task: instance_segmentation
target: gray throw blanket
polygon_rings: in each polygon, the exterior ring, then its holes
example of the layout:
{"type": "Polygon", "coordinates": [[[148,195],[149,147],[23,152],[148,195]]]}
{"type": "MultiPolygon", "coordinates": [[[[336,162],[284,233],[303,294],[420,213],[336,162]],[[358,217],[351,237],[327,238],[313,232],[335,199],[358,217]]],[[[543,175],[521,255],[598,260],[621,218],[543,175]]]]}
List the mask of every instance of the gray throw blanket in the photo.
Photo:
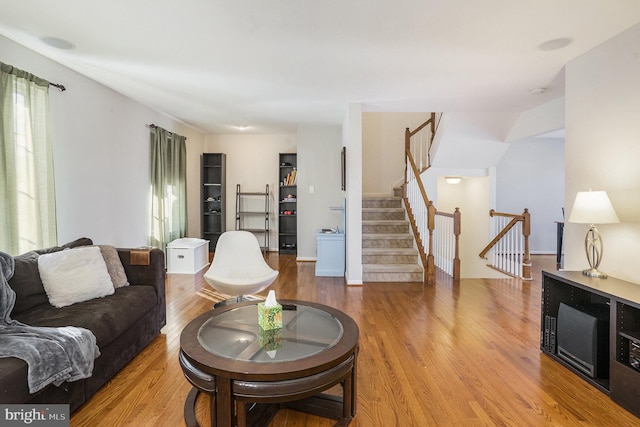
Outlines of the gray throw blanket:
{"type": "Polygon", "coordinates": [[[36,327],[27,325],[11,319],[10,315],[15,303],[16,294],[7,282],[13,275],[15,266],[13,257],[0,251],[0,357],[16,357],[28,362],[28,384],[30,393],[35,393],[50,384],[60,385],[63,381],[73,381],[91,376],[94,364],[94,359],[100,355],[94,334],[87,329],[70,326],[57,328],[53,327],[36,327]]]}

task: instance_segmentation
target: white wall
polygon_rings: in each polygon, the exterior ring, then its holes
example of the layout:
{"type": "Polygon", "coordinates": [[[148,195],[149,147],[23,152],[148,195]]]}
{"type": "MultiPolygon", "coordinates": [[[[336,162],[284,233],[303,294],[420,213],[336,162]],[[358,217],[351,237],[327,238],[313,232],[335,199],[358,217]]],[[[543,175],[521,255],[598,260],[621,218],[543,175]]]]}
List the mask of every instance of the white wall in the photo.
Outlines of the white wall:
{"type": "Polygon", "coordinates": [[[518,117],[512,113],[480,112],[466,112],[462,113],[445,113],[438,127],[440,133],[434,142],[431,159],[433,167],[444,168],[473,169],[497,166],[509,146],[506,140],[507,134],[518,117]]]}
{"type": "Polygon", "coordinates": [[[226,221],[227,230],[235,230],[235,203],[236,185],[240,183],[242,191],[263,191],[266,184],[270,185],[272,220],[270,224],[270,246],[273,251],[278,251],[278,217],[279,153],[297,153],[298,172],[297,181],[298,260],[316,260],[316,232],[319,228],[340,226],[341,214],[331,211],[330,206],[341,206],[343,194],[340,188],[340,151],[342,144],[342,130],[340,126],[307,125],[299,127],[296,134],[269,135],[257,134],[206,135],[204,148],[205,152],[226,153],[227,206],[226,221]],[[313,194],[309,188],[313,186],[313,194]]]}
{"type": "Polygon", "coordinates": [[[297,259],[302,260],[316,260],[316,231],[322,228],[334,228],[338,226],[343,227],[342,220],[342,211],[329,210],[333,207],[341,207],[344,196],[341,187],[341,166],[342,130],[341,126],[317,126],[307,125],[298,127],[297,137],[298,145],[298,216],[298,248],[297,259]]]}
{"type": "Polygon", "coordinates": [[[148,215],[147,204],[149,184],[149,130],[145,125],[153,123],[187,137],[188,171],[188,206],[198,205],[197,211],[188,209],[189,236],[199,236],[199,160],[196,156],[201,151],[204,138],[200,133],[168,117],[60,65],[5,38],[0,36],[0,61],[32,73],[53,82],[66,85],[66,93],[50,88],[51,129],[53,144],[58,234],[58,243],[64,243],[82,236],[90,237],[97,243],[121,246],[138,246],[147,244],[148,215]]]}
{"type": "MultiPolygon", "coordinates": [[[[443,116],[434,148],[438,150],[434,155],[434,166],[423,174],[428,196],[437,201],[435,206],[442,211],[441,201],[446,200],[446,206],[464,205],[468,208],[461,210],[463,224],[477,223],[479,234],[489,229],[488,209],[517,214],[528,208],[532,216],[532,231],[530,247],[532,253],[556,253],[556,221],[562,221],[562,208],[564,204],[564,154],[563,139],[534,138],[533,135],[556,130],[564,124],[564,98],[547,103],[541,107],[524,112],[517,118],[510,114],[498,113],[448,113],[443,116]],[[484,176],[488,177],[487,208],[470,193],[466,194],[460,186],[440,185],[443,176],[462,176],[464,186],[474,178],[484,176]],[[457,203],[449,198],[455,195],[461,198],[457,203]],[[508,135],[516,135],[511,137],[511,142],[504,142],[508,135]]],[[[471,244],[473,257],[463,261],[475,263],[477,259],[475,235],[471,242],[466,235],[461,244],[471,244]]],[[[476,277],[485,277],[491,273],[479,269],[476,277]]],[[[481,242],[483,247],[488,243],[489,239],[481,242]]],[[[466,270],[468,274],[477,274],[472,270],[466,270]]]]}
{"type": "Polygon", "coordinates": [[[397,113],[365,112],[362,116],[362,139],[363,149],[362,158],[363,162],[362,166],[363,196],[393,196],[393,186],[401,182],[404,177],[405,162],[404,158],[405,140],[405,128],[413,130],[429,119],[429,113],[397,113]]]}
{"type": "Polygon", "coordinates": [[[508,134],[506,141],[510,142],[564,129],[565,125],[565,98],[561,97],[521,113],[508,134]]]}
{"type": "Polygon", "coordinates": [[[349,103],[345,117],[343,128],[343,144],[346,148],[346,217],[347,223],[345,232],[346,250],[346,279],[348,284],[353,285],[362,284],[362,190],[363,186],[362,177],[362,160],[363,156],[362,135],[362,103],[349,103]]]}
{"type": "Polygon", "coordinates": [[[556,252],[557,226],[556,221],[563,221],[562,210],[564,206],[564,140],[551,138],[530,138],[512,142],[496,169],[496,187],[497,193],[495,209],[500,212],[516,214],[522,213],[524,209],[528,208],[531,215],[531,226],[530,247],[531,253],[543,253],[552,254],[556,252]]]}
{"type": "Polygon", "coordinates": [[[489,241],[488,213],[491,205],[493,186],[493,177],[489,170],[467,170],[468,174],[464,176],[459,184],[453,185],[446,183],[444,176],[457,174],[442,169],[432,168],[423,173],[422,178],[425,184],[425,189],[439,212],[452,213],[459,207],[461,215],[461,233],[459,241],[460,246],[461,278],[494,277],[505,277],[496,271],[486,267],[486,262],[477,256],[489,241]]]}
{"type": "Polygon", "coordinates": [[[460,208],[461,216],[460,255],[461,278],[476,278],[505,277],[500,273],[486,266],[487,261],[478,257],[481,251],[490,240],[487,220],[490,207],[491,180],[489,176],[482,176],[478,177],[465,177],[459,184],[453,185],[446,183],[444,177],[437,178],[438,192],[437,200],[435,204],[440,212],[453,213],[456,207],[460,208]],[[487,215],[477,214],[483,212],[487,215]]]}
{"type": "MultiPolygon", "coordinates": [[[[640,156],[640,44],[640,23],[567,64],[566,69],[566,145],[565,149],[566,191],[565,202],[568,218],[577,191],[606,190],[622,223],[598,226],[605,248],[600,269],[609,275],[634,282],[640,283],[640,264],[637,260],[640,249],[640,169],[637,164],[640,156]]],[[[584,250],[584,238],[588,226],[584,224],[567,224],[565,230],[565,270],[578,270],[588,268],[584,250]]]]}
{"type": "MultiPolygon", "coordinates": [[[[267,183],[271,194],[270,201],[271,220],[270,225],[270,250],[278,251],[277,227],[279,167],[279,153],[297,153],[296,134],[271,135],[235,134],[233,135],[209,135],[205,137],[204,152],[226,153],[226,208],[226,230],[235,230],[235,220],[236,187],[239,183],[243,192],[263,192],[267,183]]],[[[256,203],[262,203],[261,199],[256,199],[256,203]]],[[[262,210],[262,204],[257,208],[262,210]]],[[[262,236],[258,236],[261,243],[262,236]]]]}

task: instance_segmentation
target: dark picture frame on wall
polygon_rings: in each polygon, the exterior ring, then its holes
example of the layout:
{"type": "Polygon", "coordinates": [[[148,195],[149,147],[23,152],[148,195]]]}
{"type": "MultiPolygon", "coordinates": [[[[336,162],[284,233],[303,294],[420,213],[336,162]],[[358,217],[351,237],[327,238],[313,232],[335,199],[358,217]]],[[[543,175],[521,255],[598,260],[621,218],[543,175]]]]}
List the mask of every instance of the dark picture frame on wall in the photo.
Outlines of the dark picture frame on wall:
{"type": "Polygon", "coordinates": [[[346,147],[342,147],[341,152],[341,189],[342,191],[346,191],[346,147]]]}

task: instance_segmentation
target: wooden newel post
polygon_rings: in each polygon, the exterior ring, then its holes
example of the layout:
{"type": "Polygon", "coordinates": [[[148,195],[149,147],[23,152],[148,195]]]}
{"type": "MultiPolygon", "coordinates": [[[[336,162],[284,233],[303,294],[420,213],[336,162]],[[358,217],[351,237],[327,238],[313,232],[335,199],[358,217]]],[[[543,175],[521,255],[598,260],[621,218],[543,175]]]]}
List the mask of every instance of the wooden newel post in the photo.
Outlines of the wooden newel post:
{"type": "Polygon", "coordinates": [[[461,214],[459,208],[460,207],[456,207],[453,216],[454,219],[453,230],[455,238],[455,251],[453,263],[453,277],[454,281],[460,280],[460,269],[459,246],[459,236],[461,233],[461,214]]]}
{"type": "Polygon", "coordinates": [[[405,142],[404,159],[405,167],[404,172],[404,176],[403,193],[403,197],[406,201],[407,197],[407,193],[408,173],[408,163],[407,159],[408,157],[407,153],[409,152],[410,148],[410,144],[411,132],[409,128],[405,128],[405,142]]]}
{"type": "Polygon", "coordinates": [[[427,258],[426,275],[425,279],[426,279],[427,284],[431,285],[435,284],[435,264],[433,252],[433,232],[435,228],[435,221],[436,209],[433,205],[433,201],[429,201],[427,207],[427,215],[429,235],[428,252],[427,258]]]}
{"type": "Polygon", "coordinates": [[[530,219],[530,214],[526,207],[522,215],[523,219],[522,230],[524,241],[524,257],[522,263],[522,276],[523,280],[532,280],[531,271],[531,264],[529,242],[529,237],[531,232],[530,219]]]}

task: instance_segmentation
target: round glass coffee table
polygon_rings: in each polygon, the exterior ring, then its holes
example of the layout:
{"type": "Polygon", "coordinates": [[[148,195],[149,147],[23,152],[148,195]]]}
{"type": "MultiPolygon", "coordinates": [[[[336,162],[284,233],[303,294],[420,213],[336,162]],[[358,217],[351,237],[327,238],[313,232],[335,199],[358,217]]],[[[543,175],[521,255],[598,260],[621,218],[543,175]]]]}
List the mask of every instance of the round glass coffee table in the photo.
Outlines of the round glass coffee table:
{"type": "Polygon", "coordinates": [[[181,335],[180,364],[186,377],[194,387],[185,401],[185,420],[188,426],[198,426],[194,411],[195,400],[200,392],[211,395],[211,412],[212,426],[267,426],[279,408],[289,408],[337,420],[336,426],[348,426],[356,411],[356,365],[359,335],[358,326],[348,315],[331,307],[306,301],[282,300],[283,312],[283,328],[271,331],[263,331],[258,324],[257,300],[224,306],[198,316],[186,326],[181,335]],[[342,396],[322,393],[338,384],[342,385],[342,396]]]}

